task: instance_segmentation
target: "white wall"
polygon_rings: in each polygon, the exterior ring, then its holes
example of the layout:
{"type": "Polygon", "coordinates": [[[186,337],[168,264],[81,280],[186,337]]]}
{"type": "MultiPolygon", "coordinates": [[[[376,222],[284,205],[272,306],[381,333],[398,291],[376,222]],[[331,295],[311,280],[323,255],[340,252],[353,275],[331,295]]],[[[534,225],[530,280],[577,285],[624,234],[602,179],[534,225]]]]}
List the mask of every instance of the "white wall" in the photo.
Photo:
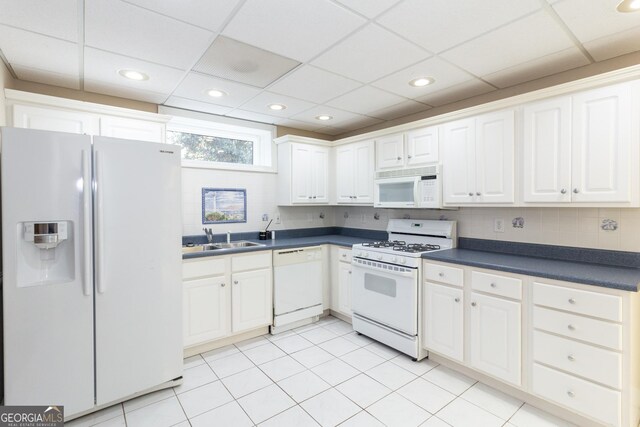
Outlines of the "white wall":
{"type": "Polygon", "coordinates": [[[462,208],[456,211],[410,210],[398,210],[376,209],[369,207],[337,207],[335,212],[336,226],[385,230],[389,218],[402,218],[406,215],[416,219],[438,219],[442,217],[458,221],[458,236],[465,237],[568,246],[640,252],[640,209],[554,208],[462,208]],[[602,221],[608,219],[617,221],[618,229],[614,231],[605,231],[601,229],[602,221]],[[505,233],[494,232],[494,222],[496,218],[505,220],[505,233]],[[524,218],[524,228],[514,228],[511,221],[518,216],[524,218]],[[373,219],[376,212],[380,214],[380,220],[373,219]],[[346,212],[349,218],[344,218],[346,212]]]}
{"type": "Polygon", "coordinates": [[[271,218],[280,212],[281,224],[272,223],[270,230],[331,226],[334,224],[333,209],[329,207],[278,207],[276,201],[277,175],[273,173],[267,173],[191,168],[183,168],[182,178],[183,210],[183,235],[194,235],[203,234],[203,229],[201,210],[201,194],[202,188],[242,188],[247,190],[247,223],[219,224],[207,224],[206,228],[212,228],[215,233],[251,231],[256,231],[264,228],[269,222],[262,222],[262,215],[266,214],[271,218]],[[325,214],[325,219],[319,218],[321,212],[325,214]]]}

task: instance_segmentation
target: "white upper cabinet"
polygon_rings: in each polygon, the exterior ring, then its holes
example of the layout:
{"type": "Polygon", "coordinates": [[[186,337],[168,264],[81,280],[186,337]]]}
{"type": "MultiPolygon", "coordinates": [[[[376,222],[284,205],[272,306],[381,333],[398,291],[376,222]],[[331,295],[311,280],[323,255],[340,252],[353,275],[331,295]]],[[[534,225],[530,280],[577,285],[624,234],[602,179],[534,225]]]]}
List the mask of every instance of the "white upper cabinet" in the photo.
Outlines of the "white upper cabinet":
{"type": "Polygon", "coordinates": [[[417,167],[429,164],[437,163],[439,160],[439,126],[432,126],[411,131],[404,133],[387,136],[376,139],[376,170],[395,169],[410,167],[417,167]]]}
{"type": "Polygon", "coordinates": [[[93,135],[97,134],[98,128],[99,118],[91,114],[74,111],[68,111],[51,108],[45,108],[28,105],[13,105],[13,126],[23,128],[64,132],[71,133],[93,135]]]}
{"type": "Polygon", "coordinates": [[[166,128],[164,123],[153,122],[142,120],[117,117],[102,117],[100,120],[100,135],[105,136],[126,139],[164,143],[166,138],[166,128]]]}
{"type": "Polygon", "coordinates": [[[523,173],[523,202],[528,203],[637,203],[637,197],[632,197],[633,183],[638,174],[637,133],[634,137],[634,111],[633,97],[637,90],[637,84],[632,82],[605,87],[529,104],[524,107],[523,173]]]}
{"type": "Polygon", "coordinates": [[[305,204],[327,204],[329,200],[329,147],[315,143],[297,142],[299,140],[306,141],[310,138],[286,136],[278,140],[278,204],[282,206],[305,204]]]}
{"type": "Polygon", "coordinates": [[[444,202],[449,205],[495,203],[509,204],[514,202],[514,110],[505,110],[447,123],[443,127],[443,184],[444,202]]]}
{"type": "Polygon", "coordinates": [[[364,142],[356,143],[339,146],[335,148],[336,184],[336,201],[340,204],[373,204],[374,158],[374,150],[373,141],[366,141],[364,142]]]}

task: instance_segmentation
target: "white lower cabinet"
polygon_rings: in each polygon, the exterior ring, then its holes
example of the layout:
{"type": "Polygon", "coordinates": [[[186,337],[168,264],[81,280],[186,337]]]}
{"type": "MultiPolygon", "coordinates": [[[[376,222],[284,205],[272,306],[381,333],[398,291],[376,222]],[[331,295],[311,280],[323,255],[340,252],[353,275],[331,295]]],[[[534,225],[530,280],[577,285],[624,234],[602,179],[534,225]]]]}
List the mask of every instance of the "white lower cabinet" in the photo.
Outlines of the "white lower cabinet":
{"type": "Polygon", "coordinates": [[[463,349],[464,334],[463,327],[463,310],[464,306],[463,291],[464,290],[425,281],[423,314],[424,322],[424,346],[430,350],[434,351],[458,361],[462,361],[464,356],[463,349]]]}
{"type": "Polygon", "coordinates": [[[564,416],[576,425],[630,427],[637,427],[640,420],[640,404],[636,390],[640,389],[640,334],[636,328],[640,325],[640,294],[586,285],[430,261],[423,262],[423,322],[422,343],[424,348],[443,359],[450,359],[453,367],[460,366],[490,377],[503,383],[504,391],[517,390],[528,394],[533,404],[547,410],[566,410],[564,416]]]}
{"type": "Polygon", "coordinates": [[[350,316],[352,314],[351,305],[351,281],[352,273],[351,264],[343,262],[339,262],[338,281],[338,311],[339,311],[350,316]]]}
{"type": "Polygon", "coordinates": [[[351,294],[352,266],[351,264],[352,250],[336,246],[332,246],[330,259],[331,265],[331,310],[350,318],[352,316],[351,303],[351,294]]]}
{"type": "Polygon", "coordinates": [[[231,336],[231,335],[270,325],[272,321],[272,263],[271,251],[248,254],[220,256],[183,260],[183,321],[184,347],[188,348],[231,336]]]}
{"type": "Polygon", "coordinates": [[[472,292],[469,312],[470,324],[469,362],[472,367],[508,382],[517,385],[521,384],[521,303],[504,299],[472,292]]]}

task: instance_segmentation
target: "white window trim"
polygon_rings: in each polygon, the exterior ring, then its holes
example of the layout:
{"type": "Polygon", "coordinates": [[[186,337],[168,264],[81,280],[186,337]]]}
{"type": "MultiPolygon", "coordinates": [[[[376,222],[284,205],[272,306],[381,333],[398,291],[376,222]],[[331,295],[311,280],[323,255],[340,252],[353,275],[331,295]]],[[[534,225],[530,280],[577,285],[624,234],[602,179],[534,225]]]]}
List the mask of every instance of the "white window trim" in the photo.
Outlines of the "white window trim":
{"type": "Polygon", "coordinates": [[[276,150],[274,140],[275,126],[251,122],[172,108],[164,107],[162,113],[174,115],[167,125],[167,131],[173,131],[212,136],[220,136],[250,141],[254,141],[254,161],[260,163],[252,165],[237,163],[218,162],[182,159],[182,167],[190,168],[215,169],[255,172],[277,173],[276,150]]]}

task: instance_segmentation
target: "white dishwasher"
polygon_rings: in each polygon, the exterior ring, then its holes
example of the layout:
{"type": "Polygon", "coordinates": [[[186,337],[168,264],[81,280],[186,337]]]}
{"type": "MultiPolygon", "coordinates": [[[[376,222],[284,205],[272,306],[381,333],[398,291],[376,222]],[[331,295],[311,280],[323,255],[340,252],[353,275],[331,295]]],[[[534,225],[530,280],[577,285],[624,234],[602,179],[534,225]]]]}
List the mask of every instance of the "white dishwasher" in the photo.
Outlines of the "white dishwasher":
{"type": "Polygon", "coordinates": [[[271,332],[275,334],[293,327],[322,314],[322,248],[318,246],[310,247],[278,250],[273,252],[274,290],[274,319],[271,332]]]}

